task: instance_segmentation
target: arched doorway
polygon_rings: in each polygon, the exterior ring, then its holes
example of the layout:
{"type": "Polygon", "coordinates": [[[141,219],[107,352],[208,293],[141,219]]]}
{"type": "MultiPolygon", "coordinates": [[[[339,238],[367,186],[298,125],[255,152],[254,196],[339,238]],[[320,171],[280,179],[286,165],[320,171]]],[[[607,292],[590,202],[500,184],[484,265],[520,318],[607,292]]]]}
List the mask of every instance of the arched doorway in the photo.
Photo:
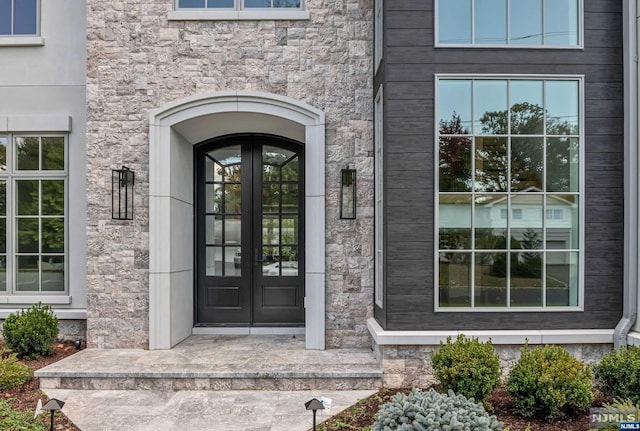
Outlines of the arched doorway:
{"type": "Polygon", "coordinates": [[[196,311],[195,326],[304,326],[304,146],[300,143],[280,137],[258,134],[228,136],[207,141],[195,147],[195,185],[196,289],[195,293],[196,311]]]}
{"type": "Polygon", "coordinates": [[[201,142],[232,134],[266,134],[291,139],[304,144],[304,205],[307,218],[304,224],[304,328],[306,349],[325,349],[325,128],[323,112],[304,103],[287,97],[267,93],[247,91],[230,91],[195,96],[172,102],[150,112],[149,149],[149,348],[167,350],[196,331],[194,284],[195,273],[194,254],[196,247],[194,232],[194,148],[201,142]]]}

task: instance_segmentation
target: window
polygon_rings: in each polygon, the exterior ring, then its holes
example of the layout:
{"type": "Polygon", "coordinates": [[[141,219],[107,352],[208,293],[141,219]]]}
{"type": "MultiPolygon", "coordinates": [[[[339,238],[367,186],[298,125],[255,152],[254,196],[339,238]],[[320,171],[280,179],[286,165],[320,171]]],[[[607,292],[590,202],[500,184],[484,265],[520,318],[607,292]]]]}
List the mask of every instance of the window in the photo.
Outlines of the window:
{"type": "Polygon", "coordinates": [[[383,55],[383,25],[384,27],[383,18],[383,0],[375,0],[375,17],[374,40],[374,62],[375,72],[376,72],[381,62],[383,55]]]}
{"type": "Polygon", "coordinates": [[[192,8],[201,9],[230,9],[234,10],[241,9],[270,9],[277,8],[300,9],[302,8],[302,0],[178,0],[178,9],[188,9],[192,8]]]}
{"type": "Polygon", "coordinates": [[[66,289],[66,188],[67,169],[65,151],[67,137],[60,135],[0,135],[0,293],[9,294],[50,293],[64,293],[66,289]]]}
{"type": "Polygon", "coordinates": [[[0,36],[33,36],[38,34],[38,9],[39,7],[38,0],[0,0],[0,36]]]}
{"type": "Polygon", "coordinates": [[[381,85],[375,99],[374,108],[374,122],[375,170],[375,230],[375,302],[379,307],[383,307],[384,281],[384,248],[383,243],[384,239],[383,198],[383,126],[383,86],[381,85]]]}
{"type": "Polygon", "coordinates": [[[556,310],[579,309],[581,304],[580,285],[583,234],[582,169],[582,77],[510,78],[438,76],[436,80],[437,102],[437,215],[437,252],[438,308],[485,309],[527,309],[556,310]]]}
{"type": "Polygon", "coordinates": [[[471,45],[483,47],[493,46],[532,47],[557,47],[574,48],[582,46],[582,0],[437,0],[436,24],[437,46],[467,46],[471,45]]]}

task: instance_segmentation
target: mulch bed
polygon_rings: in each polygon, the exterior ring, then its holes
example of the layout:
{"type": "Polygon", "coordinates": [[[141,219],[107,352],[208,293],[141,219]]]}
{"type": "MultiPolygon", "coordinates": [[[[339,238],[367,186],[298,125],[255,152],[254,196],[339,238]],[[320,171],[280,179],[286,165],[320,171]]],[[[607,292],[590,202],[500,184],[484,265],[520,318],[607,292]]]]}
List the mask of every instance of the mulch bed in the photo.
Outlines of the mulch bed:
{"type": "MultiPolygon", "coordinates": [[[[514,414],[514,401],[505,389],[497,388],[491,395],[488,400],[493,408],[491,414],[496,415],[501,422],[512,431],[584,431],[589,429],[589,419],[588,410],[574,417],[570,417],[552,422],[548,422],[543,419],[526,419],[514,414]]],[[[375,394],[350,407],[316,427],[318,431],[343,431],[368,430],[374,423],[376,414],[380,405],[386,402],[398,392],[408,393],[411,389],[390,389],[384,388],[375,394]]],[[[603,401],[609,403],[611,399],[598,395],[592,406],[602,406],[603,401]]]]}
{"type": "MultiPolygon", "coordinates": [[[[39,379],[34,377],[22,385],[2,393],[2,397],[9,400],[13,409],[25,411],[34,412],[39,398],[43,404],[49,399],[40,391],[39,384],[39,379]]],[[[53,347],[53,352],[51,356],[44,357],[34,360],[20,360],[34,371],[60,360],[77,352],[76,347],[70,342],[56,342],[53,347]]],[[[65,415],[60,412],[56,414],[55,425],[55,430],[72,431],[81,431],[65,415]]],[[[46,416],[47,429],[48,429],[49,419],[48,412],[43,412],[42,415],[46,416]]],[[[1,343],[0,347],[5,347],[1,343]]]]}

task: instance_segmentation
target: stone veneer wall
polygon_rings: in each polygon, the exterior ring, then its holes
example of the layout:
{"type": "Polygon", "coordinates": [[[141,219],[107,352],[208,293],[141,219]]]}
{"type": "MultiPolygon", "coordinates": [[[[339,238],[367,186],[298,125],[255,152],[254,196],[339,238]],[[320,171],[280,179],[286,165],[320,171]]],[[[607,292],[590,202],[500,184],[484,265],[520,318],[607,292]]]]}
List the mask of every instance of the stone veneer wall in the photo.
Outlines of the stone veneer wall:
{"type": "MultiPolygon", "coordinates": [[[[249,90],[268,92],[300,100],[324,111],[326,116],[326,229],[327,249],[326,280],[327,347],[365,346],[370,342],[365,320],[372,315],[373,280],[372,27],[372,0],[306,0],[311,19],[307,21],[168,21],[167,14],[172,8],[172,0],[88,0],[87,83],[88,310],[87,337],[89,346],[103,348],[144,347],[148,345],[149,276],[148,133],[148,111],[181,98],[214,91],[249,90]],[[136,172],[134,221],[125,222],[111,221],[111,170],[123,164],[136,172]],[[339,220],[339,171],[348,165],[358,170],[358,220],[339,220]]],[[[313,214],[308,214],[308,222],[313,223],[313,214]]]]}
{"type": "MultiPolygon", "coordinates": [[[[387,387],[396,388],[417,387],[426,388],[437,382],[435,378],[431,360],[433,353],[437,351],[440,346],[434,345],[379,345],[375,344],[374,351],[376,358],[383,369],[383,385],[387,387]]],[[[573,356],[589,364],[599,361],[604,355],[612,350],[612,344],[574,344],[570,345],[563,345],[573,356]]],[[[520,357],[521,345],[494,345],[494,349],[499,355],[503,377],[507,376],[512,367],[520,357]]],[[[530,346],[534,348],[538,346],[530,346]]]]}

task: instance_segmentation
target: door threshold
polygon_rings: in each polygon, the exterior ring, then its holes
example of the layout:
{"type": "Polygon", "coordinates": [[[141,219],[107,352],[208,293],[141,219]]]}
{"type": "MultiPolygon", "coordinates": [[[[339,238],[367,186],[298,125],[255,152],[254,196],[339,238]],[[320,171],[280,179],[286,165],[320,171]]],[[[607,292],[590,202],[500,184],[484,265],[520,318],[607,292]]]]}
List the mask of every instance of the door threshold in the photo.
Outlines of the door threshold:
{"type": "Polygon", "coordinates": [[[192,335],[305,335],[305,327],[192,327],[192,335]]]}

